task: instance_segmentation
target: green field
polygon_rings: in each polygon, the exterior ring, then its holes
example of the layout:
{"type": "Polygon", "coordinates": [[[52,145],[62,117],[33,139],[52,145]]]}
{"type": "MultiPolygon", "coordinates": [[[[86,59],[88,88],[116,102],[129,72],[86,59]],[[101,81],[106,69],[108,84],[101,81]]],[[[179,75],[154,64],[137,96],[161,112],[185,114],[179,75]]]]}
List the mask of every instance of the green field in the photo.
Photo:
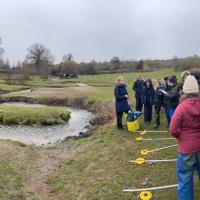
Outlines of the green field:
{"type": "MultiPolygon", "coordinates": [[[[165,185],[176,184],[176,176],[175,163],[164,163],[137,165],[129,162],[130,159],[134,160],[140,156],[139,152],[143,149],[153,149],[170,145],[176,144],[176,140],[154,141],[148,141],[136,142],[135,139],[140,133],[131,133],[126,130],[121,131],[117,130],[113,110],[109,110],[113,115],[113,121],[106,125],[100,127],[94,134],[89,137],[70,141],[67,143],[61,144],[49,149],[37,149],[7,141],[0,141],[0,147],[6,150],[0,152],[0,157],[4,158],[6,162],[0,164],[1,173],[4,172],[0,177],[0,199],[6,200],[10,199],[25,200],[93,200],[136,200],[139,193],[124,193],[122,190],[126,188],[140,188],[161,186],[165,185]],[[141,186],[145,179],[149,180],[147,186],[141,186]],[[9,179],[9,188],[7,186],[9,179]]],[[[99,106],[106,102],[111,103],[114,110],[114,98],[113,94],[114,86],[114,82],[118,75],[122,75],[125,79],[129,93],[129,102],[134,110],[134,94],[132,90],[132,85],[137,74],[135,73],[125,73],[123,74],[112,74],[88,76],[82,76],[77,80],[49,80],[45,81],[35,79],[24,84],[32,88],[32,92],[18,92],[2,95],[2,99],[11,100],[17,97],[24,97],[36,99],[41,103],[51,99],[53,100],[81,98],[86,102],[96,102],[99,106]],[[81,86],[77,84],[83,83],[87,85],[81,86]],[[55,84],[48,84],[52,82],[55,84]]],[[[148,155],[146,159],[176,159],[177,147],[159,151],[148,155]]],[[[154,199],[161,200],[176,200],[176,189],[174,189],[162,190],[153,192],[154,199]]],[[[175,73],[171,70],[164,70],[154,72],[142,73],[144,78],[150,78],[154,79],[175,74],[180,78],[180,73],[175,73]]],[[[170,137],[169,133],[154,133],[145,134],[143,138],[161,138],[170,137]]],[[[143,122],[143,117],[140,117],[141,130],[153,130],[153,123],[147,126],[143,122]]],[[[165,123],[164,111],[161,111],[161,127],[157,130],[166,130],[165,123]]],[[[196,199],[200,195],[198,181],[195,174],[195,187],[196,199]]],[[[108,109],[106,107],[101,109],[108,109]]]]}

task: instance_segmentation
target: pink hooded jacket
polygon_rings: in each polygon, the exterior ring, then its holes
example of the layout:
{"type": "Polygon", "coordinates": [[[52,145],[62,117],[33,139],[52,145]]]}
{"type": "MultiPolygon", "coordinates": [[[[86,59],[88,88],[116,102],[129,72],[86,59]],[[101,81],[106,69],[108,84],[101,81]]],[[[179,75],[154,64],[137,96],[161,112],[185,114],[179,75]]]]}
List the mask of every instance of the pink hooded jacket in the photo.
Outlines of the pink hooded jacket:
{"type": "Polygon", "coordinates": [[[200,98],[189,98],[185,100],[180,104],[179,104],[172,118],[170,125],[170,131],[173,136],[177,138],[178,142],[178,152],[181,153],[189,153],[200,152],[200,98]]]}

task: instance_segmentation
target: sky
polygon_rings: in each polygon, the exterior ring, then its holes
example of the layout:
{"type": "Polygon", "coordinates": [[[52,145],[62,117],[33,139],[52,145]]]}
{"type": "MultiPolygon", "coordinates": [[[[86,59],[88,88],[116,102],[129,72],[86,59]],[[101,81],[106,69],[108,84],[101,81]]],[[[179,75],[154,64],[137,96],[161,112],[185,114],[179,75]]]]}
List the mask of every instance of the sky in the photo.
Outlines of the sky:
{"type": "Polygon", "coordinates": [[[184,57],[195,54],[200,55],[200,0],[0,0],[0,36],[2,39],[2,46],[5,50],[4,59],[8,58],[11,64],[15,64],[19,61],[23,61],[27,53],[27,49],[34,43],[41,43],[49,49],[54,56],[56,63],[60,62],[62,58],[65,54],[71,53],[76,61],[81,62],[88,62],[92,60],[101,61],[110,60],[113,56],[117,56],[121,59],[166,59],[174,57],[172,56],[184,57]]]}

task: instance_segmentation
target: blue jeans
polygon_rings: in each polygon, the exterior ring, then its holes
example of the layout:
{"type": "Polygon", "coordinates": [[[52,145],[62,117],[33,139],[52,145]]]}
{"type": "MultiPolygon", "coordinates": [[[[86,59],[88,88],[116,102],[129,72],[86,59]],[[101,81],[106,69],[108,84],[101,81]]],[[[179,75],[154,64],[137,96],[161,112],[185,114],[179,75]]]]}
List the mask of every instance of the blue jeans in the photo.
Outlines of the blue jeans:
{"type": "Polygon", "coordinates": [[[176,170],[178,183],[178,187],[177,191],[178,195],[178,200],[194,200],[194,196],[193,179],[193,174],[194,170],[197,170],[199,177],[199,181],[200,179],[200,152],[195,153],[185,154],[178,153],[177,160],[176,170]]]}
{"type": "Polygon", "coordinates": [[[170,120],[170,122],[175,111],[175,109],[169,108],[167,108],[167,113],[169,116],[170,120]]]}

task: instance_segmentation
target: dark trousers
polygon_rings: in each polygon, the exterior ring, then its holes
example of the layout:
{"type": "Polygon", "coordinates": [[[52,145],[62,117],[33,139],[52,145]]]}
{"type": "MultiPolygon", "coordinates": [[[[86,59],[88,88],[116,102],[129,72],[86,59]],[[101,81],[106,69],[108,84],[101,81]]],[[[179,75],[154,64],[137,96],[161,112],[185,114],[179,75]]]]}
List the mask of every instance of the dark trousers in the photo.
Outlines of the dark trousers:
{"type": "Polygon", "coordinates": [[[144,104],[144,121],[147,122],[151,122],[152,118],[152,105],[146,104],[144,104]]]}
{"type": "Polygon", "coordinates": [[[134,97],[136,98],[136,111],[140,111],[141,113],[143,105],[141,100],[141,96],[134,97]]]}
{"type": "Polygon", "coordinates": [[[157,128],[160,124],[160,117],[161,105],[156,105],[154,106],[155,110],[155,124],[157,128]]]}
{"type": "MultiPolygon", "coordinates": [[[[117,127],[119,128],[123,128],[122,121],[123,114],[124,112],[118,112],[116,113],[117,117],[117,127]]],[[[128,113],[128,111],[124,111],[126,112],[124,113],[128,113]]]]}

